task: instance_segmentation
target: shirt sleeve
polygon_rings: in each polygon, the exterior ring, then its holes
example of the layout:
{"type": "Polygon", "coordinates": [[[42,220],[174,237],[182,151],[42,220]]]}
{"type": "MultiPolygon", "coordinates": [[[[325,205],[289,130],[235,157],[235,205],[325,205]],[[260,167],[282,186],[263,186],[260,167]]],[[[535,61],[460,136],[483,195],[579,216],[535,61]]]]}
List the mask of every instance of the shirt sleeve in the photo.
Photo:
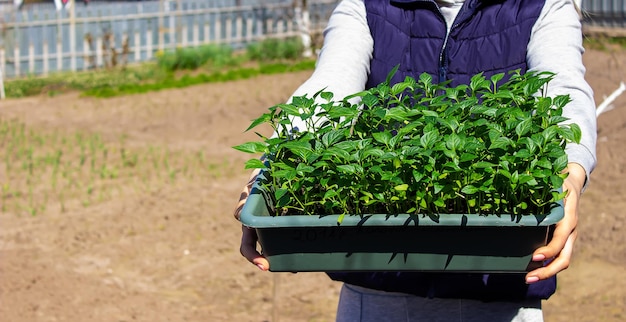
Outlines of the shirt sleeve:
{"type": "Polygon", "coordinates": [[[565,147],[569,162],[578,163],[585,169],[588,179],[596,164],[596,140],[597,136],[596,109],[592,89],[585,79],[585,69],[582,58],[584,51],[582,44],[582,32],[580,18],[572,0],[546,0],[539,18],[533,28],[527,52],[527,58],[529,70],[554,72],[556,77],[548,84],[547,95],[552,97],[566,94],[570,96],[571,102],[564,108],[563,115],[568,118],[570,123],[575,123],[581,128],[582,136],[580,144],[570,143],[565,147]]]}
{"type": "MultiPolygon", "coordinates": [[[[362,0],[342,0],[333,11],[324,32],[324,43],[317,60],[315,69],[311,76],[297,88],[292,97],[305,95],[310,96],[323,89],[334,94],[334,100],[341,100],[347,96],[364,90],[369,73],[369,67],[373,49],[373,40],[367,22],[365,5],[362,0]]],[[[304,131],[306,126],[300,119],[293,119],[292,126],[304,131]]]]}

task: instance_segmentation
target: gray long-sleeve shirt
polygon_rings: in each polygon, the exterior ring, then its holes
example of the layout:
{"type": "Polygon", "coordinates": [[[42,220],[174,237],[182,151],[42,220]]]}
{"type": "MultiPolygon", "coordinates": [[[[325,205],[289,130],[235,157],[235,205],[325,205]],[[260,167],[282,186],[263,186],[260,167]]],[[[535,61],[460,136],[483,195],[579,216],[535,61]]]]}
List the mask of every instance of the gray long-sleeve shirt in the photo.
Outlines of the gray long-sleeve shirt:
{"type": "MultiPolygon", "coordinates": [[[[547,95],[552,96],[568,94],[572,100],[565,108],[563,114],[571,122],[580,125],[582,137],[580,144],[569,143],[566,150],[570,162],[579,164],[586,170],[587,178],[596,165],[596,116],[592,90],[584,77],[586,71],[581,59],[583,53],[581,24],[572,0],[546,0],[543,10],[533,28],[527,50],[527,61],[529,70],[548,71],[557,74],[548,86],[547,95]]],[[[342,0],[331,16],[324,32],[324,44],[319,56],[315,70],[310,78],[306,81],[294,92],[293,96],[310,95],[323,88],[333,93],[336,99],[364,90],[368,77],[373,48],[373,40],[367,23],[365,6],[362,0],[342,0]]],[[[465,0],[436,0],[448,26],[451,26],[465,0]]],[[[295,119],[293,125],[301,129],[306,127],[295,119]]]]}

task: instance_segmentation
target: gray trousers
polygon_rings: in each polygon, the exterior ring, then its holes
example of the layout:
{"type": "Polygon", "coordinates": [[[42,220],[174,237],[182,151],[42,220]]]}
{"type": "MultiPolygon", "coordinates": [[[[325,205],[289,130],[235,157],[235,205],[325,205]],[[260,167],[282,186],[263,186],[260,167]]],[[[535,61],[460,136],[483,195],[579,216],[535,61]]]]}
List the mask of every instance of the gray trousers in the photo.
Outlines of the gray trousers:
{"type": "Polygon", "coordinates": [[[541,308],[541,300],[530,300],[519,302],[484,302],[475,300],[453,299],[431,299],[400,293],[393,293],[374,290],[348,284],[344,284],[341,290],[336,319],[337,322],[381,322],[422,321],[433,322],[456,321],[470,322],[479,321],[497,322],[501,321],[514,322],[543,322],[543,316],[541,308]]]}

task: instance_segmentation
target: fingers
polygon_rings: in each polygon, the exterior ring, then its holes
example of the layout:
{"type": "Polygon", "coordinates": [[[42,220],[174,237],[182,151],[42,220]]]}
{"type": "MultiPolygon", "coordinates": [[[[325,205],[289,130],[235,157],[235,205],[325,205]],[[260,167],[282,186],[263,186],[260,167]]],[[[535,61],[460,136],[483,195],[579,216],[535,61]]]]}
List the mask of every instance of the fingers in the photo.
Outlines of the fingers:
{"type": "Polygon", "coordinates": [[[550,264],[530,272],[526,276],[526,283],[533,283],[553,276],[569,267],[570,262],[573,251],[573,246],[577,237],[577,210],[578,206],[579,192],[565,184],[563,189],[569,193],[564,200],[564,217],[556,225],[551,239],[547,245],[536,250],[533,255],[532,261],[538,261],[551,260],[550,264]]]}
{"type": "MultiPolygon", "coordinates": [[[[257,250],[257,245],[258,237],[256,233],[256,230],[242,225],[242,236],[240,248],[240,253],[249,261],[254,264],[263,271],[269,270],[269,263],[266,258],[261,255],[257,250]]],[[[257,168],[252,173],[248,182],[241,192],[240,197],[234,211],[234,217],[238,220],[240,220],[240,214],[251,191],[253,185],[259,172],[257,168]]]]}
{"type": "Polygon", "coordinates": [[[526,283],[530,284],[542,280],[547,279],[568,268],[570,264],[571,259],[573,252],[573,246],[575,241],[577,237],[577,232],[575,229],[567,239],[566,243],[558,255],[547,265],[543,267],[537,269],[530,272],[526,275],[526,283]]]}
{"type": "Polygon", "coordinates": [[[269,263],[266,258],[261,255],[256,249],[258,237],[257,238],[256,230],[243,226],[242,227],[242,237],[240,249],[241,254],[249,261],[254,264],[263,271],[269,270],[269,263]]]}

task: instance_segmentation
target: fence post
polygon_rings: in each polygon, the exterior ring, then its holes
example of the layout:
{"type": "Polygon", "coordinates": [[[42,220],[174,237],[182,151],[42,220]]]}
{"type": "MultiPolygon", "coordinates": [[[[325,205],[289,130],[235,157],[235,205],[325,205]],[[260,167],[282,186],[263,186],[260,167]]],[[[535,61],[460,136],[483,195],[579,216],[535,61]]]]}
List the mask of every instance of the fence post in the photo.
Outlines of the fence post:
{"type": "Polygon", "coordinates": [[[104,65],[103,56],[103,41],[102,36],[96,38],[96,68],[99,68],[103,66],[104,65]]]}
{"type": "Polygon", "coordinates": [[[236,26],[235,24],[236,32],[236,40],[238,41],[242,41],[243,39],[243,24],[242,17],[239,15],[237,15],[236,20],[236,26]]]}
{"type": "Polygon", "coordinates": [[[92,60],[93,54],[91,51],[88,40],[84,38],[83,41],[83,53],[84,57],[83,62],[83,70],[87,70],[90,66],[92,60]],[[89,62],[90,63],[85,63],[85,62],[89,62]]]}
{"type": "MultiPolygon", "coordinates": [[[[59,72],[63,71],[63,56],[62,45],[61,41],[58,36],[57,39],[56,47],[57,61],[57,72],[59,72]]],[[[61,33],[63,32],[59,31],[60,34],[63,34],[61,33]]]]}
{"type": "Polygon", "coordinates": [[[49,58],[50,60],[49,53],[49,49],[47,41],[44,41],[43,46],[43,76],[47,76],[49,71],[49,58]]]}
{"type": "Polygon", "coordinates": [[[182,46],[182,48],[186,48],[188,45],[188,39],[187,37],[188,29],[187,25],[183,25],[185,26],[182,26],[181,37],[181,39],[179,40],[182,46]]]}
{"type": "Polygon", "coordinates": [[[295,18],[296,22],[300,35],[303,47],[304,47],[303,54],[304,57],[312,57],[310,29],[309,26],[309,13],[307,5],[307,0],[301,0],[303,1],[298,1],[298,5],[295,9],[295,18]]]}
{"type": "Polygon", "coordinates": [[[5,60],[5,52],[4,48],[0,48],[0,99],[5,99],[4,77],[3,70],[5,70],[5,65],[6,67],[5,60]]]}
{"type": "Polygon", "coordinates": [[[21,63],[20,50],[18,46],[17,45],[14,49],[14,60],[15,72],[15,76],[18,77],[20,76],[21,68],[21,63]]]}
{"type": "Polygon", "coordinates": [[[75,0],[70,0],[70,31],[69,29],[70,35],[70,55],[71,67],[71,71],[75,72],[77,70],[76,53],[76,28],[75,5],[75,0]]]}
{"type": "Polygon", "coordinates": [[[231,43],[232,39],[232,21],[231,17],[228,17],[226,20],[226,26],[225,30],[226,30],[225,40],[227,43],[231,43]]]}
{"type": "Polygon", "coordinates": [[[28,69],[30,74],[33,74],[35,69],[35,56],[34,45],[31,43],[29,43],[28,56],[28,69]]]}
{"type": "Polygon", "coordinates": [[[157,27],[158,33],[158,51],[163,52],[164,52],[164,47],[165,47],[164,43],[165,41],[164,37],[165,29],[164,23],[165,13],[165,1],[168,1],[166,0],[160,0],[160,13],[158,19],[158,29],[157,27]]]}
{"type": "Polygon", "coordinates": [[[152,30],[147,30],[146,33],[146,54],[147,60],[148,60],[152,59],[153,51],[152,44],[153,46],[153,41],[152,30]]]}
{"type": "Polygon", "coordinates": [[[133,45],[134,61],[135,63],[140,61],[141,59],[141,51],[142,47],[141,44],[141,40],[139,32],[135,32],[134,37],[134,47],[133,45]]]}
{"type": "Polygon", "coordinates": [[[192,29],[193,31],[193,46],[196,47],[200,46],[199,33],[199,27],[197,21],[194,21],[192,29]]]}
{"type": "Polygon", "coordinates": [[[252,18],[248,16],[246,19],[246,40],[247,42],[251,42],[253,39],[253,20],[252,18]]]}

